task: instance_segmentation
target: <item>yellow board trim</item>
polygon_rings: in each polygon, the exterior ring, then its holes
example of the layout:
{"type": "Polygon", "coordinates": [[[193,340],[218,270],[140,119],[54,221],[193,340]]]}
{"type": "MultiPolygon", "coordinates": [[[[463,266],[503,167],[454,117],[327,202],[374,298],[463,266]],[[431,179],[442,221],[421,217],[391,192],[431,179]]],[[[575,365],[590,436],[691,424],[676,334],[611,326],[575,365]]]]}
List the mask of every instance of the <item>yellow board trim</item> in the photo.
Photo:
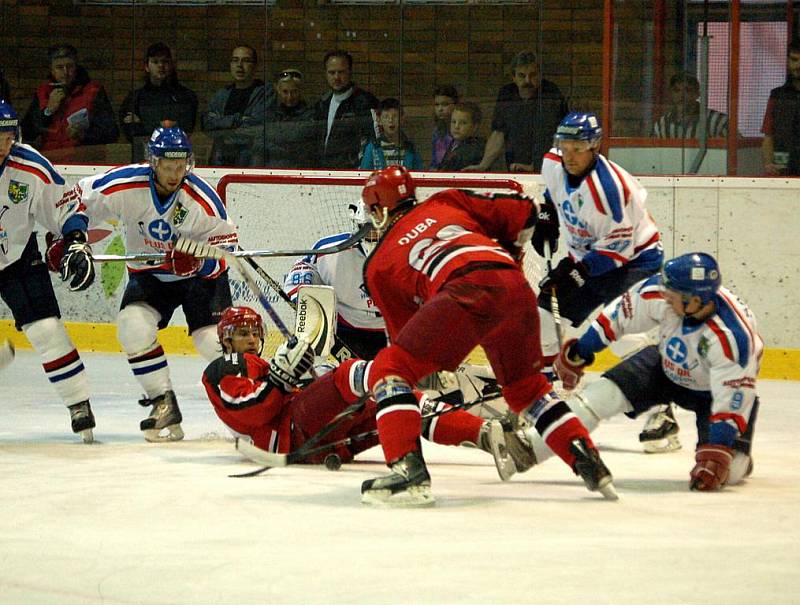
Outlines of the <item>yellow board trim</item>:
{"type": "MultiPolygon", "coordinates": [[[[114,352],[122,352],[116,336],[116,326],[112,324],[102,324],[71,322],[65,322],[69,334],[79,351],[114,352]]],[[[800,349],[766,349],[763,356],[759,379],[800,380],[800,349]]],[[[187,327],[166,327],[159,332],[159,341],[167,354],[192,355],[196,354],[192,341],[187,332],[187,327]]],[[[15,330],[12,320],[0,320],[0,340],[10,339],[16,348],[31,349],[25,335],[15,330]]],[[[596,361],[591,367],[591,371],[605,371],[618,362],[618,358],[606,349],[597,355],[596,361]]],[[[471,363],[486,363],[485,354],[477,348],[469,357],[471,363]]]]}

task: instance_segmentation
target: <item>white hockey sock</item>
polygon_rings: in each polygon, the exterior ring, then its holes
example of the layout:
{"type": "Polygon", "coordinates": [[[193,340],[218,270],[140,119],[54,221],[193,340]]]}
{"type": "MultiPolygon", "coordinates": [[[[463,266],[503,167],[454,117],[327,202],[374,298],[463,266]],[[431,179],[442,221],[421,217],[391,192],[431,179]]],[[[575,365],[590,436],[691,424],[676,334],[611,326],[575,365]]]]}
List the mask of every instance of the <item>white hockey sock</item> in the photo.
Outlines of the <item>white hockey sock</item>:
{"type": "Polygon", "coordinates": [[[191,335],[195,349],[208,361],[211,362],[222,355],[222,350],[219,341],[215,325],[210,325],[194,330],[191,335]]]}
{"type": "Polygon", "coordinates": [[[147,304],[136,303],[123,308],[118,315],[118,338],[128,356],[128,361],[134,375],[148,398],[154,398],[172,389],[167,361],[164,351],[156,338],[158,321],[160,320],[160,314],[147,304]]]}
{"type": "Polygon", "coordinates": [[[41,357],[45,374],[59,396],[67,406],[90,399],[88,377],[81,359],[62,322],[53,316],[27,324],[22,327],[28,339],[33,347],[41,357]]]}

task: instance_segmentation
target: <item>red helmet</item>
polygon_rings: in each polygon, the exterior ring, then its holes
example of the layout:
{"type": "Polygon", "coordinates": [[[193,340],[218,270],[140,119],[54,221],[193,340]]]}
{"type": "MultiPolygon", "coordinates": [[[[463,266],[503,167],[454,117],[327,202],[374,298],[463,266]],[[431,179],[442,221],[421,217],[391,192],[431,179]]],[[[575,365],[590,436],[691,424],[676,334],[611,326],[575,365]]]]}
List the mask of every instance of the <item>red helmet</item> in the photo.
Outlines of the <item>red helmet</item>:
{"type": "Polygon", "coordinates": [[[217,325],[217,332],[220,344],[224,344],[224,339],[232,337],[233,332],[236,327],[245,326],[254,326],[258,328],[260,337],[263,343],[264,337],[264,326],[262,318],[256,311],[249,307],[245,306],[234,306],[226,309],[223,313],[220,320],[217,325]]]}
{"type": "Polygon", "coordinates": [[[376,213],[378,208],[384,208],[386,212],[390,212],[402,204],[415,198],[415,183],[409,171],[404,166],[395,165],[373,172],[368,179],[362,191],[362,198],[370,213],[376,213]]]}

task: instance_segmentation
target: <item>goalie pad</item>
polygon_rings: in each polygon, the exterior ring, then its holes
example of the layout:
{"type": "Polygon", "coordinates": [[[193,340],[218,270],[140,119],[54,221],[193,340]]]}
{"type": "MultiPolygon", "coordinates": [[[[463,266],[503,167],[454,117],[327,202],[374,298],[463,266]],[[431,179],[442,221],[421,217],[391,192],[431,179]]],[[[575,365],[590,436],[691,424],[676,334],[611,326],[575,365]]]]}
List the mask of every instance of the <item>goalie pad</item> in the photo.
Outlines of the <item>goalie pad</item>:
{"type": "Polygon", "coordinates": [[[295,323],[295,335],[310,342],[316,356],[326,357],[330,353],[334,338],[336,315],[336,300],[334,288],[330,286],[306,285],[299,288],[298,293],[295,323]]]}

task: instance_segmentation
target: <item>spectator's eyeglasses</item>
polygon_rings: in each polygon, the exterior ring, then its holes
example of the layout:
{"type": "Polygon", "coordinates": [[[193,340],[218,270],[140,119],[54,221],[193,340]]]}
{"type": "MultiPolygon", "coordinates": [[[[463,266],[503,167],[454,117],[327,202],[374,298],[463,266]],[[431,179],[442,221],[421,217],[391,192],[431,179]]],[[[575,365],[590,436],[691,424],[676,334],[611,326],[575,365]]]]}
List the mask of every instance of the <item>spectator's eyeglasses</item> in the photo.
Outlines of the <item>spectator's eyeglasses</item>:
{"type": "Polygon", "coordinates": [[[302,80],[303,78],[302,73],[297,70],[285,70],[287,71],[280,72],[278,76],[280,81],[283,81],[291,79],[298,80],[302,80]]]}

